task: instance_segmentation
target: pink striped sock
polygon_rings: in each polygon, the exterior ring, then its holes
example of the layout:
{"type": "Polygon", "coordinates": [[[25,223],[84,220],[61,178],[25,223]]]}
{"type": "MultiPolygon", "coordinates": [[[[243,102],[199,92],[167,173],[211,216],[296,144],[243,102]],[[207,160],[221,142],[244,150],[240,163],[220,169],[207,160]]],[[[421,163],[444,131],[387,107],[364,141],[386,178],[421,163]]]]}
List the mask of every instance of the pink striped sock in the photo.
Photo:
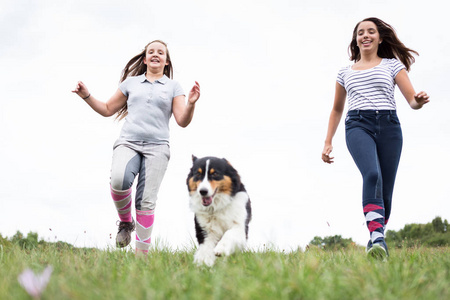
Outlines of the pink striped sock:
{"type": "Polygon", "coordinates": [[[124,190],[123,191],[111,189],[111,195],[112,197],[117,210],[118,214],[119,217],[122,222],[132,222],[131,210],[132,200],[131,193],[132,195],[132,189],[124,190]]]}
{"type": "Polygon", "coordinates": [[[147,253],[150,246],[152,229],[154,221],[154,211],[150,210],[146,211],[136,210],[136,252],[142,252],[147,253]]]}

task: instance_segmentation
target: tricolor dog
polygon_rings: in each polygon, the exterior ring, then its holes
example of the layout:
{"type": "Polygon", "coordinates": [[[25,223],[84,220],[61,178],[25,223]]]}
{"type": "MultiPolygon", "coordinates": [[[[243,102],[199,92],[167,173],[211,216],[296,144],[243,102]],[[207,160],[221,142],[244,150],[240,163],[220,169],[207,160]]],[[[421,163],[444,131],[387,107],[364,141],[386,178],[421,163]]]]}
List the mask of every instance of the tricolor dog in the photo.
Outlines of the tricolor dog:
{"type": "Polygon", "coordinates": [[[198,158],[193,156],[193,165],[187,177],[187,184],[190,196],[190,207],[195,215],[195,225],[196,235],[199,245],[194,257],[194,262],[200,265],[203,264],[210,266],[214,264],[216,256],[226,256],[245,248],[248,236],[248,226],[251,219],[251,203],[248,195],[238,173],[226,159],[222,159],[215,157],[210,157],[198,158]]]}

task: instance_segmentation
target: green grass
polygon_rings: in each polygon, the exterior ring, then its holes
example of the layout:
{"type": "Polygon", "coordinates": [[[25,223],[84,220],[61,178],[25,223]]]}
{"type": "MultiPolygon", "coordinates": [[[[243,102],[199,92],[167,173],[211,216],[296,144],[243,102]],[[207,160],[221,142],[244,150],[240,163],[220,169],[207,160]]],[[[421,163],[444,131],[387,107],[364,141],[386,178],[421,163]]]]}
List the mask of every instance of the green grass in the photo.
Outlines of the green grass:
{"type": "Polygon", "coordinates": [[[152,250],[146,259],[136,258],[131,251],[84,249],[43,245],[31,250],[23,250],[17,244],[0,245],[0,299],[31,299],[18,283],[17,277],[26,267],[40,273],[47,265],[53,266],[53,274],[41,299],[308,299],[450,299],[450,247],[434,248],[390,249],[391,256],[388,262],[368,261],[362,248],[353,248],[342,251],[323,251],[314,247],[305,252],[295,251],[287,253],[265,249],[236,254],[232,256],[218,258],[214,267],[210,268],[197,266],[192,263],[194,249],[180,251],[162,250],[152,250]]]}

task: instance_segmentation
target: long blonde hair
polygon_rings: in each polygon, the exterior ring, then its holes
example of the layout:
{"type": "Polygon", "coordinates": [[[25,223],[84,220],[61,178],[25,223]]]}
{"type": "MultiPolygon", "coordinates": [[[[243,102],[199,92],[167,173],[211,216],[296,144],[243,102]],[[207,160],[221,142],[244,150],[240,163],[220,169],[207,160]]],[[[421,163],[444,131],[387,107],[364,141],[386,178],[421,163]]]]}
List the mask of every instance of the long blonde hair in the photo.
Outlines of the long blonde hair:
{"type": "MultiPolygon", "coordinates": [[[[147,66],[144,62],[146,55],[147,49],[150,44],[157,42],[163,44],[166,48],[166,59],[167,65],[165,65],[163,73],[168,77],[172,79],[173,77],[173,68],[168,49],[166,43],[160,40],[154,40],[146,45],[142,52],[132,58],[126,65],[122,72],[120,82],[123,82],[127,77],[132,76],[138,76],[147,72],[147,66]]],[[[116,120],[121,120],[126,117],[127,113],[127,103],[117,112],[116,120]]]]}

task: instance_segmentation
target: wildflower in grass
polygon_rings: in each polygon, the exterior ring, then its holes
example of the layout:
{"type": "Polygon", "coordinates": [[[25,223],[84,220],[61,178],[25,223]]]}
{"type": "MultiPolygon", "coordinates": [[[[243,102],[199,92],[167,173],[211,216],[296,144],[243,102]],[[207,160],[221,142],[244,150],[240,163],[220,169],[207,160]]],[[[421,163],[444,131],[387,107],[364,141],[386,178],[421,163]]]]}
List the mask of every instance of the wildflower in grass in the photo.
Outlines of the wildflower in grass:
{"type": "Polygon", "coordinates": [[[52,266],[47,266],[44,271],[40,274],[35,274],[32,270],[28,268],[21,273],[18,277],[18,280],[21,286],[25,289],[27,293],[35,299],[40,299],[41,295],[45,289],[50,279],[51,274],[53,270],[52,266]]]}

